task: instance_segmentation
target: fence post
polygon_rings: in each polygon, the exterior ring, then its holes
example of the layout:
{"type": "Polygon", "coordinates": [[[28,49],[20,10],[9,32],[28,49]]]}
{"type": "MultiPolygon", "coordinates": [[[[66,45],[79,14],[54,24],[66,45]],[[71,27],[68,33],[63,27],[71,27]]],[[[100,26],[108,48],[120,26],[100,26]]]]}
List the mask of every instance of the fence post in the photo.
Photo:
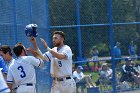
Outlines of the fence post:
{"type": "Polygon", "coordinates": [[[76,12],[77,22],[77,26],[78,40],[78,60],[82,60],[82,48],[81,39],[81,35],[80,22],[80,5],[79,7],[80,0],[76,0],[76,12]]]}
{"type": "Polygon", "coordinates": [[[50,30],[50,24],[49,13],[48,4],[48,0],[46,0],[46,31],[47,29],[46,34],[46,39],[49,46],[50,46],[50,32],[49,34],[50,30]]]}
{"type": "Polygon", "coordinates": [[[113,35],[114,37],[113,33],[113,29],[112,16],[112,0],[108,0],[108,12],[109,16],[108,14],[109,20],[109,24],[110,36],[110,40],[111,54],[111,59],[112,65],[113,75],[112,80],[113,78],[113,84],[112,85],[113,89],[113,93],[116,93],[116,81],[115,68],[114,54],[114,40],[113,35]]]}

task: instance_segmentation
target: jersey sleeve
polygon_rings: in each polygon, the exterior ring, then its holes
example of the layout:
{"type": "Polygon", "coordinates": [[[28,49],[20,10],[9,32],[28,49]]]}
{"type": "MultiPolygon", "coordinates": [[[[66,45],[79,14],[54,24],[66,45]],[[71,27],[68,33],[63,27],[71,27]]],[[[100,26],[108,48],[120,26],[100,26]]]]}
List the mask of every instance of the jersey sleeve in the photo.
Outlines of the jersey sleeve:
{"type": "MultiPolygon", "coordinates": [[[[7,83],[13,83],[14,82],[13,79],[14,81],[13,76],[11,70],[13,69],[9,69],[7,76],[7,83]]],[[[10,68],[10,67],[9,66],[9,68],[10,68]]]]}
{"type": "Polygon", "coordinates": [[[0,70],[0,93],[9,93],[10,91],[10,90],[7,85],[1,72],[0,70]]]}
{"type": "Polygon", "coordinates": [[[42,59],[39,59],[32,56],[30,56],[25,60],[29,60],[31,63],[33,65],[37,67],[41,67],[44,63],[42,59]]]}
{"type": "Polygon", "coordinates": [[[40,58],[47,61],[50,61],[51,53],[49,52],[47,52],[43,54],[42,53],[39,48],[35,51],[39,54],[39,56],[40,58]]]}
{"type": "Polygon", "coordinates": [[[43,54],[43,56],[45,60],[50,62],[51,60],[51,55],[53,55],[49,52],[47,52],[43,54]]]}
{"type": "Polygon", "coordinates": [[[63,49],[62,53],[64,53],[66,55],[67,59],[71,58],[72,56],[72,52],[69,46],[67,46],[63,49]]]}

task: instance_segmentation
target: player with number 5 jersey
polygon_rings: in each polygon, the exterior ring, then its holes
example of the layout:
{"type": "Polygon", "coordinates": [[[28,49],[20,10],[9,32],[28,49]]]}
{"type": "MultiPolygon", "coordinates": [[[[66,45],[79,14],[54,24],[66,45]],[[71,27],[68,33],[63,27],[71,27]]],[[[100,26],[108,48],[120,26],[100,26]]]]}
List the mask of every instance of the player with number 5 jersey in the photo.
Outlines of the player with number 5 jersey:
{"type": "Polygon", "coordinates": [[[50,72],[53,79],[53,84],[51,89],[51,93],[75,93],[76,91],[75,92],[76,88],[76,85],[74,79],[72,77],[72,53],[71,48],[67,45],[64,44],[65,35],[64,32],[60,31],[55,31],[53,34],[52,40],[53,42],[54,48],[50,49],[44,39],[41,38],[41,41],[46,49],[47,49],[47,52],[42,55],[42,54],[38,48],[38,46],[37,46],[35,38],[31,40],[34,46],[38,53],[40,52],[40,56],[42,56],[41,58],[44,60],[51,62],[50,72]]]}
{"type": "Polygon", "coordinates": [[[25,47],[20,43],[19,43],[15,45],[13,49],[14,52],[17,57],[12,63],[9,67],[8,75],[7,76],[7,80],[9,88],[12,89],[13,83],[14,83],[17,85],[16,89],[16,93],[36,93],[35,85],[36,83],[36,76],[34,66],[38,67],[42,67],[44,63],[42,60],[43,59],[39,59],[32,56],[27,56],[25,47]]]}

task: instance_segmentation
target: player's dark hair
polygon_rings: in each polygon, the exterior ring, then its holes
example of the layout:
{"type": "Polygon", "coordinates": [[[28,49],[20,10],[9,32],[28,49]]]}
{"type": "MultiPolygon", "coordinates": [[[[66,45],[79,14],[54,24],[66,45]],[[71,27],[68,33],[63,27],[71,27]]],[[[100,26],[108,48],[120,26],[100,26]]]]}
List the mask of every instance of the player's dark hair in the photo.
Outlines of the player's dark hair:
{"type": "Polygon", "coordinates": [[[53,35],[56,34],[62,35],[60,36],[65,39],[65,33],[62,31],[55,31],[54,30],[53,35]]]}
{"type": "Polygon", "coordinates": [[[2,45],[0,48],[0,52],[1,50],[5,55],[8,51],[9,53],[12,57],[12,54],[10,46],[6,45],[2,45]]]}
{"type": "Polygon", "coordinates": [[[14,46],[13,51],[18,58],[21,54],[23,49],[24,51],[25,49],[25,47],[21,44],[23,43],[18,43],[14,46]]]}

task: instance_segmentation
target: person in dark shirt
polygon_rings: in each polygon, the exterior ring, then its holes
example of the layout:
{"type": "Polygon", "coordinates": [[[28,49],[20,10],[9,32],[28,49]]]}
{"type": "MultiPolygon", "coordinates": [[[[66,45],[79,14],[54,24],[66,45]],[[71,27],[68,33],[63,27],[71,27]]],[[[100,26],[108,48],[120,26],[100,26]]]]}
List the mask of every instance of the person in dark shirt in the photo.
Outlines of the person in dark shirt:
{"type": "Polygon", "coordinates": [[[135,74],[136,76],[140,73],[137,71],[136,72],[136,68],[135,70],[133,65],[131,65],[132,59],[131,58],[127,58],[125,59],[126,63],[122,66],[122,73],[121,71],[122,75],[120,79],[120,82],[124,82],[125,81],[130,82],[134,82],[135,81],[134,76],[135,74]]]}

